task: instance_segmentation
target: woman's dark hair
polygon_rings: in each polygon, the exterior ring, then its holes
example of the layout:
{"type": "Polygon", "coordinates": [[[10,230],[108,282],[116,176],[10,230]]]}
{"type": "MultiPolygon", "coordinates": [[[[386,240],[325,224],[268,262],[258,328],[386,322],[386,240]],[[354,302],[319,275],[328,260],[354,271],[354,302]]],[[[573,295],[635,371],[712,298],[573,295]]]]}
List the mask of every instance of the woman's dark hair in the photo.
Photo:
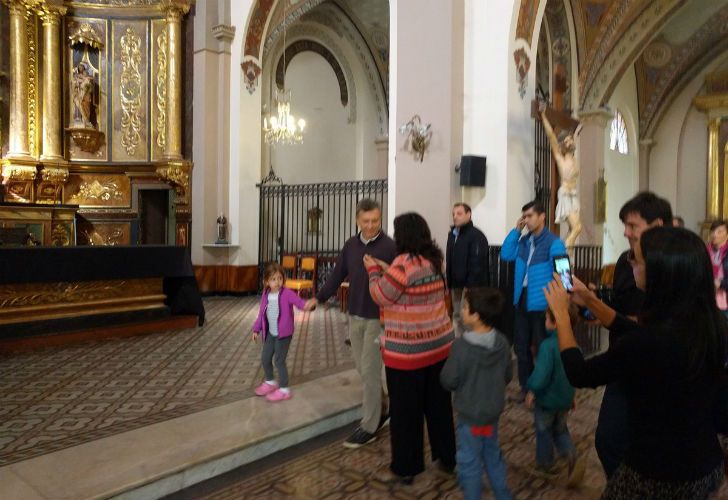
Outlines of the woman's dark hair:
{"type": "Polygon", "coordinates": [[[725,342],[728,326],[723,315],[716,305],[714,282],[711,264],[704,243],[698,235],[686,229],[660,226],[642,232],[640,245],[645,263],[646,293],[642,317],[645,325],[662,333],[673,335],[687,351],[691,376],[706,374],[718,376],[723,369],[725,357],[725,342]]]}
{"type": "Polygon", "coordinates": [[[409,212],[397,216],[394,220],[394,238],[398,255],[399,254],[407,253],[415,256],[419,256],[423,257],[431,262],[436,273],[442,273],[443,254],[441,250],[432,239],[430,230],[424,218],[416,212],[409,212]]]}

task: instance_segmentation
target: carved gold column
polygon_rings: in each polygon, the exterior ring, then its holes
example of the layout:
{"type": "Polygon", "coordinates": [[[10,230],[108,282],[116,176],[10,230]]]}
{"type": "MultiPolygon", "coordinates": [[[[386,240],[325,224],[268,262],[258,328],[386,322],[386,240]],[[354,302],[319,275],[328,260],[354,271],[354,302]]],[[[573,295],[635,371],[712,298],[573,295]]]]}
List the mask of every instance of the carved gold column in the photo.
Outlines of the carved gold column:
{"type": "Polygon", "coordinates": [[[724,162],[721,167],[721,162],[725,154],[720,145],[720,133],[721,125],[728,117],[728,94],[715,86],[715,77],[707,76],[706,81],[706,87],[708,94],[695,97],[693,102],[698,109],[706,113],[708,128],[708,154],[707,177],[706,210],[706,218],[702,225],[703,233],[707,234],[711,221],[728,218],[728,164],[724,162]]]}
{"type": "Polygon", "coordinates": [[[24,4],[19,0],[6,0],[9,6],[10,18],[10,112],[9,149],[7,157],[12,159],[31,160],[29,148],[28,113],[28,87],[27,83],[28,61],[28,39],[26,33],[26,19],[29,14],[24,4]]]}
{"type": "Polygon", "coordinates": [[[182,160],[182,66],[183,58],[182,35],[182,18],[189,10],[190,6],[187,1],[177,0],[164,0],[161,5],[166,15],[167,45],[167,69],[166,126],[165,156],[171,160],[182,160]]]}
{"type": "Polygon", "coordinates": [[[178,210],[180,205],[190,206],[190,180],[192,167],[191,162],[183,158],[182,151],[182,107],[183,103],[182,92],[182,66],[183,60],[182,31],[182,18],[190,10],[191,0],[162,0],[160,6],[166,17],[166,32],[167,36],[166,55],[167,69],[166,84],[166,126],[164,152],[164,162],[156,170],[157,175],[174,186],[177,198],[178,210]]]}
{"type": "Polygon", "coordinates": [[[719,149],[719,142],[720,118],[709,119],[708,130],[708,154],[707,191],[706,215],[708,220],[714,220],[720,217],[720,174],[719,170],[720,164],[720,158],[717,153],[719,149]]]}
{"type": "Polygon", "coordinates": [[[43,52],[42,56],[43,78],[42,94],[43,98],[43,110],[42,114],[43,136],[41,161],[63,161],[61,114],[61,87],[62,77],[61,73],[60,26],[61,17],[65,14],[66,8],[61,6],[57,7],[44,6],[40,14],[43,27],[43,52]]]}

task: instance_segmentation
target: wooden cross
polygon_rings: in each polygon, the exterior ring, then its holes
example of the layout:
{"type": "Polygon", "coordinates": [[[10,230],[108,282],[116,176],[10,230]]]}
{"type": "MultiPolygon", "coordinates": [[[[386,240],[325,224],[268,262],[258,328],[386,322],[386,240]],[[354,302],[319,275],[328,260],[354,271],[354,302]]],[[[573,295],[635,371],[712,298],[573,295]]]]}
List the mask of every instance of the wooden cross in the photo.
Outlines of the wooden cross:
{"type": "MultiPolygon", "coordinates": [[[[545,112],[547,118],[554,128],[557,134],[561,131],[566,131],[573,134],[576,130],[580,122],[564,112],[556,110],[547,106],[545,112]]],[[[539,109],[540,101],[536,100],[532,100],[531,105],[531,117],[535,119],[539,119],[539,109]]]]}

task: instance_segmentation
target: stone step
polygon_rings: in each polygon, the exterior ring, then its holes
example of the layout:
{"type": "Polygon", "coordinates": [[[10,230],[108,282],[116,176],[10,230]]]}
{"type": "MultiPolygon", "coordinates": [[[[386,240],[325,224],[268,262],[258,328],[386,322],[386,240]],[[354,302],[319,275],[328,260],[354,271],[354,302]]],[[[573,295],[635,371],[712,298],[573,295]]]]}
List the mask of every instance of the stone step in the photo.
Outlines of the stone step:
{"type": "Polygon", "coordinates": [[[257,460],[321,434],[354,422],[360,418],[362,390],[359,377],[355,370],[349,370],[291,387],[294,395],[290,400],[271,404],[263,398],[250,398],[44,455],[0,468],[3,500],[64,499],[90,499],[113,498],[138,500],[159,498],[257,460]]]}

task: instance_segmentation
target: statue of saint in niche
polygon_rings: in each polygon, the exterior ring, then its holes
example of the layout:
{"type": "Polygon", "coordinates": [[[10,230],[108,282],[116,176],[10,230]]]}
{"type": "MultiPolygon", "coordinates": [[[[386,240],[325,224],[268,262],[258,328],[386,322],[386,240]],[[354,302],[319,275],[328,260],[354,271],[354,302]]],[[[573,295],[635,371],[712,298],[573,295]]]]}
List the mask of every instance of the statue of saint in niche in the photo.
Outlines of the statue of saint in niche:
{"type": "Polygon", "coordinates": [[[98,87],[95,77],[97,72],[87,60],[81,60],[73,71],[73,84],[72,89],[74,108],[74,127],[89,128],[98,130],[98,121],[97,112],[99,104],[99,98],[98,87]]]}

